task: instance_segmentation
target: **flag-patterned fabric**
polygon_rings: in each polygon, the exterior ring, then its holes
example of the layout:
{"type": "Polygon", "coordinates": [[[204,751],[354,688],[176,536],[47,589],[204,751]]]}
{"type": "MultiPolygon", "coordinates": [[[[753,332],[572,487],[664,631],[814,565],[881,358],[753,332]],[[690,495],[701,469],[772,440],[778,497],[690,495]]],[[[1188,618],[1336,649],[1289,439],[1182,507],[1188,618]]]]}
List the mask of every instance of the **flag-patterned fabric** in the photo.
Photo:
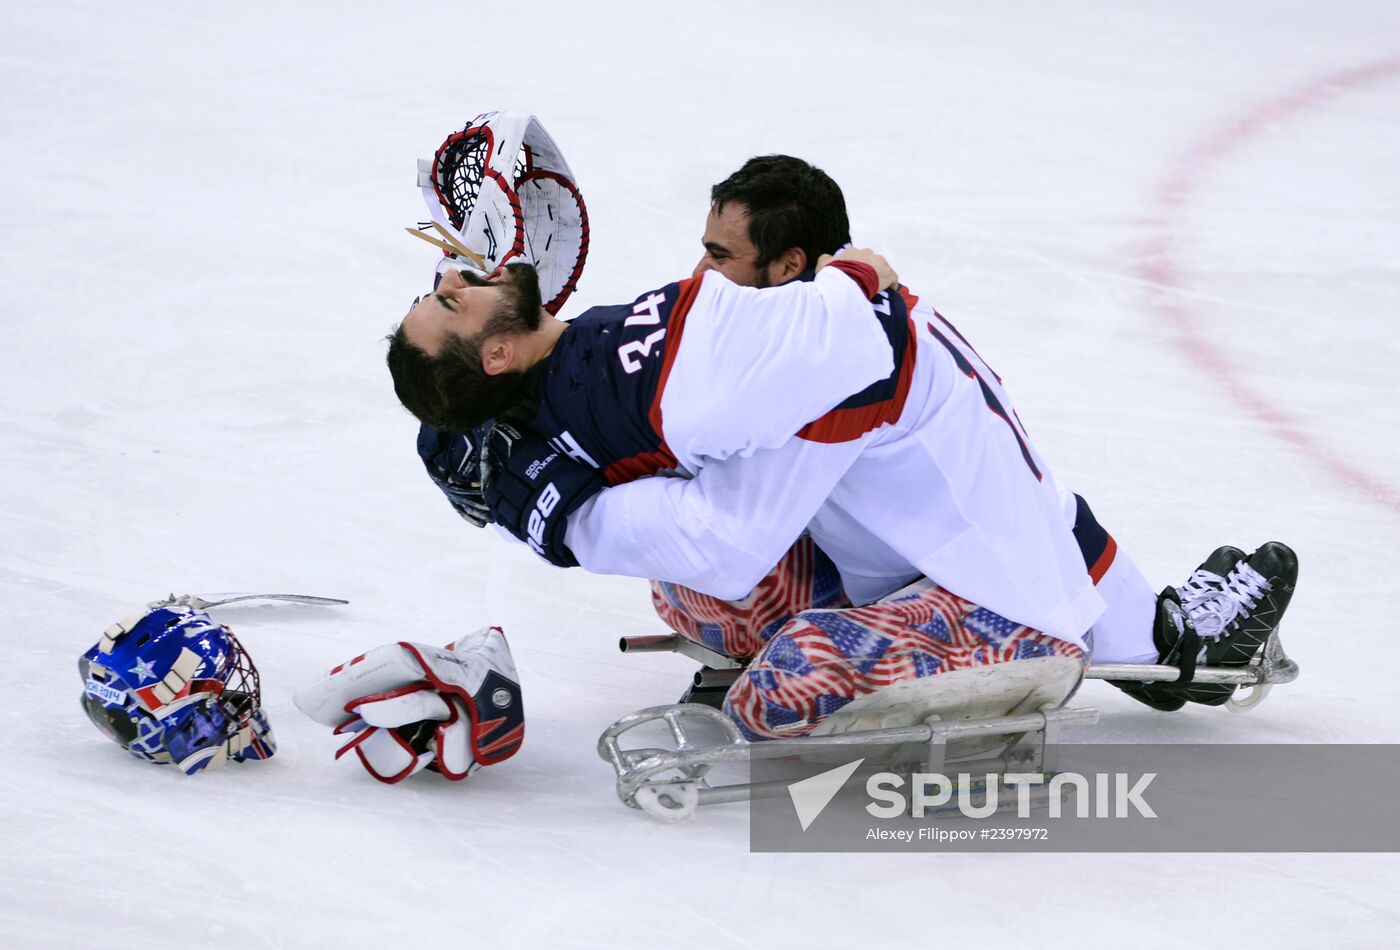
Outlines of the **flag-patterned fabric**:
{"type": "Polygon", "coordinates": [[[935,586],[921,591],[858,608],[805,610],[783,625],[766,642],[726,696],[723,709],[751,740],[808,735],[823,719],[854,700],[894,684],[956,670],[1049,656],[1067,656],[1086,663],[1086,655],[1079,647],[1003,617],[935,586]]]}
{"type": "Polygon", "coordinates": [[[781,627],[802,611],[814,608],[836,608],[850,606],[841,589],[839,575],[833,563],[804,535],[746,598],[738,601],[725,601],[676,584],[651,581],[653,604],[660,618],[678,634],[718,652],[740,659],[751,659],[781,627]]]}

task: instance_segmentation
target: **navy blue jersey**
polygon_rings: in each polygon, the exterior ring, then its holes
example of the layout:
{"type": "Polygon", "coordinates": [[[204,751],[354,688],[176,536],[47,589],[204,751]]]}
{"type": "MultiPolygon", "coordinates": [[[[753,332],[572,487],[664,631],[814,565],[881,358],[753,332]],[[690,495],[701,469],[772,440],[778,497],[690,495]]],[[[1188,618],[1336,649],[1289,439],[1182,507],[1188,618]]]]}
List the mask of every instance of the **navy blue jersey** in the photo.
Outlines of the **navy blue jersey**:
{"type": "Polygon", "coordinates": [[[689,309],[700,281],[692,277],[639,296],[634,303],[594,307],[574,319],[538,372],[538,410],[528,426],[570,457],[601,470],[612,485],[677,467],[662,435],[659,412],[660,395],[689,309]]]}
{"type": "MultiPolygon", "coordinates": [[[[610,485],[677,468],[677,458],[666,444],[660,410],[661,394],[690,309],[700,285],[700,278],[690,278],[639,296],[633,304],[595,307],[575,319],[540,369],[535,385],[539,408],[528,426],[564,453],[603,472],[610,485]]],[[[872,304],[871,316],[883,327],[894,359],[891,375],[865,388],[794,434],[813,441],[836,442],[854,438],[899,416],[913,370],[915,355],[906,298],[897,294],[880,294],[872,304]]]]}

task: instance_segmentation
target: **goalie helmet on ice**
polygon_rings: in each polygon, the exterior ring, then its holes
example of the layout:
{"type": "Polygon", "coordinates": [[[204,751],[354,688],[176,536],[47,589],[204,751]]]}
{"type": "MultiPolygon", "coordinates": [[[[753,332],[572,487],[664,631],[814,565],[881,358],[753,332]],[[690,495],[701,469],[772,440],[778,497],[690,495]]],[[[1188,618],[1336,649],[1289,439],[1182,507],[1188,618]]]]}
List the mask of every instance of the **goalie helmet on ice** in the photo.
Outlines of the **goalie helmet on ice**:
{"type": "Polygon", "coordinates": [[[114,623],[78,661],[84,685],[82,704],[87,715],[102,732],[136,757],[158,764],[174,764],[187,774],[224,764],[228,760],[268,759],[276,749],[261,701],[258,672],[232,631],[216,623],[207,613],[187,605],[171,603],[114,623]]]}

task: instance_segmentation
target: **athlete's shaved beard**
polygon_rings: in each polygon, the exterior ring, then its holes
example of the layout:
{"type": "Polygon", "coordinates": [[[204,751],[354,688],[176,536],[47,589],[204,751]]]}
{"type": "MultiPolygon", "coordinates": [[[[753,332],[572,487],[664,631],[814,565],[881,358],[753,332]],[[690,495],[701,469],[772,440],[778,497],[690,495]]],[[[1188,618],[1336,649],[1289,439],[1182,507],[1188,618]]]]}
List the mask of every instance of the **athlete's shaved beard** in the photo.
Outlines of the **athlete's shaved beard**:
{"type": "Polygon", "coordinates": [[[450,334],[433,357],[407,340],[401,323],[391,335],[387,361],[399,401],[425,425],[444,432],[465,433],[494,418],[518,400],[524,385],[525,371],[515,369],[493,375],[484,372],[481,347],[488,338],[500,334],[529,334],[539,330],[542,313],[538,276],[531,264],[509,264],[503,277],[491,282],[465,271],[461,276],[468,285],[503,287],[506,292],[481,331],[470,338],[450,334]]]}

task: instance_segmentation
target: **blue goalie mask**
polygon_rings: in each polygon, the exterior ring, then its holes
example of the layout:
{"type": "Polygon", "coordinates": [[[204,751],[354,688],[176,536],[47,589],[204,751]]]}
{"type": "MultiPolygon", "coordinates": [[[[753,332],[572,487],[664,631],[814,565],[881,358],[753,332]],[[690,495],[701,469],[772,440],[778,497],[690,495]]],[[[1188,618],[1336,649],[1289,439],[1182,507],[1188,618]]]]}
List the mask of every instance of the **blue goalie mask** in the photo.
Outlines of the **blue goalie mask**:
{"type": "Polygon", "coordinates": [[[231,630],[214,622],[206,613],[181,604],[159,607],[115,623],[79,660],[79,671],[84,683],[83,708],[98,729],[135,756],[157,764],[174,764],[187,774],[222,765],[229,759],[240,761],[269,758],[276,748],[261,702],[258,672],[231,630]]]}

